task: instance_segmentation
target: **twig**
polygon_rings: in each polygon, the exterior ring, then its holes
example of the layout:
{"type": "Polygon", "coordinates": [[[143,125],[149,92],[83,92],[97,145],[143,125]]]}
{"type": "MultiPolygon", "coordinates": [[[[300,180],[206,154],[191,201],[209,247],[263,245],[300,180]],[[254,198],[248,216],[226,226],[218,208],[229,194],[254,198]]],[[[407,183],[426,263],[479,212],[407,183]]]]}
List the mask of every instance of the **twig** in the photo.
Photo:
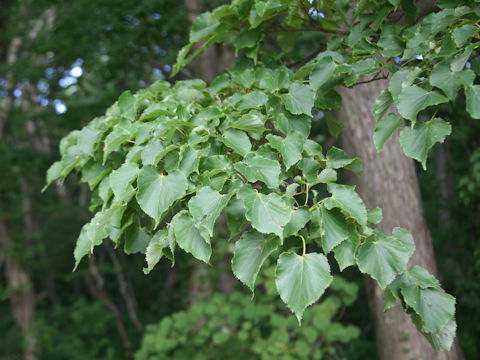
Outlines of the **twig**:
{"type": "Polygon", "coordinates": [[[130,290],[125,279],[121,265],[113,247],[110,244],[106,243],[106,248],[109,255],[112,261],[115,270],[115,274],[119,283],[119,289],[125,302],[129,316],[137,331],[141,333],[144,329],[143,325],[138,318],[136,311],[136,301],[134,295],[130,290]]]}
{"type": "Polygon", "coordinates": [[[324,50],[324,47],[322,47],[313,52],[312,54],[301,60],[288,64],[287,65],[288,68],[296,67],[300,67],[302,66],[317,56],[320,52],[324,50]]]}
{"type": "Polygon", "coordinates": [[[101,301],[107,309],[109,309],[114,316],[117,329],[122,339],[123,346],[128,353],[132,352],[131,351],[131,342],[129,338],[126,330],[122,320],[121,313],[117,306],[113,302],[108,295],[104,288],[105,281],[103,277],[98,270],[95,261],[94,255],[93,254],[88,257],[89,263],[89,274],[86,274],[85,277],[86,283],[93,297],[101,301]]]}

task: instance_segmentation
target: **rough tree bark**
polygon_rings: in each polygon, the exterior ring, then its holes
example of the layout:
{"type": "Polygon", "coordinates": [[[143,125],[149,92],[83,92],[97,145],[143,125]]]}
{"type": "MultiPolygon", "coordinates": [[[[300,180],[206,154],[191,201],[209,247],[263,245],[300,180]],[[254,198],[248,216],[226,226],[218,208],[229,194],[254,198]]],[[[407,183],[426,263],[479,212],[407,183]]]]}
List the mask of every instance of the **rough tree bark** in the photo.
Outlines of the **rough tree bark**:
{"type": "MultiPolygon", "coordinates": [[[[379,93],[387,87],[387,82],[382,80],[355,86],[351,89],[344,88],[340,90],[343,100],[342,110],[338,116],[345,127],[342,136],[343,149],[350,155],[362,158],[364,165],[364,176],[352,178],[357,186],[358,191],[369,209],[379,206],[383,209],[383,220],[379,225],[388,235],[397,226],[403,227],[412,233],[415,240],[416,250],[407,266],[420,265],[438,277],[431,237],[425,218],[414,162],[404,155],[398,141],[398,130],[385,145],[381,154],[377,153],[372,138],[375,125],[375,120],[371,113],[371,107],[379,93]]],[[[399,304],[384,314],[383,310],[384,304],[379,286],[371,279],[367,277],[366,282],[370,305],[374,319],[380,359],[397,360],[427,359],[438,360],[462,359],[461,351],[456,341],[450,352],[436,352],[422,335],[418,332],[408,316],[404,313],[399,304]]]]}

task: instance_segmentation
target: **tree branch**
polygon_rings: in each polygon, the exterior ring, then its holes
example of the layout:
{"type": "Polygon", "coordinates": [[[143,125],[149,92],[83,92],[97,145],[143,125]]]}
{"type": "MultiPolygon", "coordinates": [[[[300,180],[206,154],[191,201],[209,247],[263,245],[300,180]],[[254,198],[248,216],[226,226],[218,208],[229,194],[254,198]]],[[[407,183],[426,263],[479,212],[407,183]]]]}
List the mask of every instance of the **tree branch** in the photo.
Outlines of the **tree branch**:
{"type": "Polygon", "coordinates": [[[131,351],[131,343],[124,325],[122,319],[120,311],[110,298],[104,288],[104,284],[105,282],[103,277],[98,270],[95,260],[93,253],[92,255],[88,257],[89,265],[89,274],[86,275],[85,278],[87,286],[90,291],[92,296],[98,300],[100,300],[104,305],[114,316],[117,329],[121,337],[123,346],[128,353],[132,352],[131,351]]]}
{"type": "Polygon", "coordinates": [[[123,270],[120,263],[115,251],[110,244],[106,243],[106,248],[109,255],[112,261],[115,270],[115,274],[119,285],[119,289],[125,302],[130,319],[134,325],[137,331],[141,333],[144,329],[143,325],[138,318],[136,310],[137,304],[134,294],[130,290],[127,283],[123,273],[123,270]]]}

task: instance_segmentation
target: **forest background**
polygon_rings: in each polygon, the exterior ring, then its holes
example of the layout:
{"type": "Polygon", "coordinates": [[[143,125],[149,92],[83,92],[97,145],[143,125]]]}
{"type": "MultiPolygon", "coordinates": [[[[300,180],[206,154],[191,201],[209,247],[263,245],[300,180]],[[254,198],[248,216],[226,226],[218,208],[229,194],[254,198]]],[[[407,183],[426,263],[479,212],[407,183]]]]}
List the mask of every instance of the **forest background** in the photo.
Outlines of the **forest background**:
{"type": "MultiPolygon", "coordinates": [[[[204,11],[220,5],[220,1],[93,1],[4,0],[0,8],[0,225],[0,359],[135,359],[190,358],[194,353],[208,358],[310,359],[323,357],[353,359],[376,358],[378,349],[363,278],[356,272],[345,270],[320,303],[307,310],[302,328],[274,294],[273,269],[267,265],[260,275],[261,288],[252,300],[248,290],[233,277],[229,264],[232,248],[225,225],[225,242],[217,242],[210,268],[177,251],[175,267],[163,259],[149,275],[144,275],[145,258],[141,255],[126,256],[107,242],[73,272],[73,249],[81,227],[92,216],[88,208],[90,192],[87,184],[78,185],[79,179],[72,176],[63,184],[55,184],[42,194],[47,168],[58,159],[59,140],[73,129],[79,129],[113,103],[123,91],[141,89],[161,79],[172,81],[196,77],[209,81],[235,62],[234,49],[214,46],[172,79],[170,75],[178,51],[188,40],[188,31],[194,19],[204,11]]],[[[480,199],[478,190],[480,183],[479,123],[455,104],[443,106],[442,112],[455,114],[454,132],[443,145],[435,146],[428,159],[426,172],[416,163],[421,193],[421,201],[432,237],[436,261],[443,287],[457,298],[458,339],[465,359],[473,359],[480,350],[480,299],[480,250],[478,242],[480,199]]],[[[338,143],[332,114],[324,114],[312,124],[311,138],[328,148],[338,143]]],[[[291,50],[298,62],[311,53],[308,35],[291,50]]],[[[416,340],[405,336],[405,344],[416,340]]]]}

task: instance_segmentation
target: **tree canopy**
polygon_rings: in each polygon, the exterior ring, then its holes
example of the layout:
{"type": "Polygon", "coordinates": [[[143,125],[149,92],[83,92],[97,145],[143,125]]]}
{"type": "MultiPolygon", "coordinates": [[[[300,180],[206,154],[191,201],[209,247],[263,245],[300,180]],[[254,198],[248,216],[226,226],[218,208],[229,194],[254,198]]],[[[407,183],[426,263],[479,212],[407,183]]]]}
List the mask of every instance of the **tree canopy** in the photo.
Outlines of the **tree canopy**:
{"type": "MultiPolygon", "coordinates": [[[[455,336],[455,301],[425,269],[406,266],[416,247],[408,230],[396,228],[390,236],[374,226],[381,221],[381,209],[368,209],[353,186],[346,185],[341,175],[343,169],[358,174],[362,172],[362,160],[350,157],[340,148],[332,147],[326,151],[316,142],[309,138],[312,122],[341,107],[341,98],[335,89],[388,78],[389,88],[381,93],[372,109],[378,124],[371,139],[379,151],[397,128],[401,127],[400,143],[406,155],[418,161],[425,167],[429,150],[452,133],[451,119],[436,117],[435,108],[456,99],[460,91],[464,94],[464,108],[472,118],[479,118],[480,85],[474,84],[480,69],[478,58],[479,9],[476,1],[439,1],[427,12],[412,1],[361,1],[354,6],[350,1],[262,1],[238,0],[200,15],[193,24],[188,44],[178,54],[174,75],[214,42],[233,46],[239,55],[237,63],[209,84],[197,79],[178,81],[172,86],[167,81],[159,81],[135,93],[124,92],[103,116],[94,119],[82,129],[71,132],[60,144],[61,159],[48,170],[47,181],[62,180],[73,170],[77,170],[93,192],[90,209],[96,213],[82,229],[74,251],[76,265],[107,237],[128,254],[145,253],[147,273],[165,256],[173,262],[178,247],[201,261],[209,263],[215,238],[215,224],[222,213],[226,214],[228,229],[236,240],[232,269],[237,278],[254,291],[256,278],[265,260],[273,257],[276,264],[275,281],[278,294],[301,322],[304,309],[319,299],[332,282],[330,261],[335,260],[341,270],[352,265],[375,279],[383,290],[387,309],[398,300],[436,350],[449,349],[455,336]],[[434,116],[423,117],[427,111],[434,116]]],[[[336,137],[343,126],[329,114],[328,128],[336,137]]]]}

